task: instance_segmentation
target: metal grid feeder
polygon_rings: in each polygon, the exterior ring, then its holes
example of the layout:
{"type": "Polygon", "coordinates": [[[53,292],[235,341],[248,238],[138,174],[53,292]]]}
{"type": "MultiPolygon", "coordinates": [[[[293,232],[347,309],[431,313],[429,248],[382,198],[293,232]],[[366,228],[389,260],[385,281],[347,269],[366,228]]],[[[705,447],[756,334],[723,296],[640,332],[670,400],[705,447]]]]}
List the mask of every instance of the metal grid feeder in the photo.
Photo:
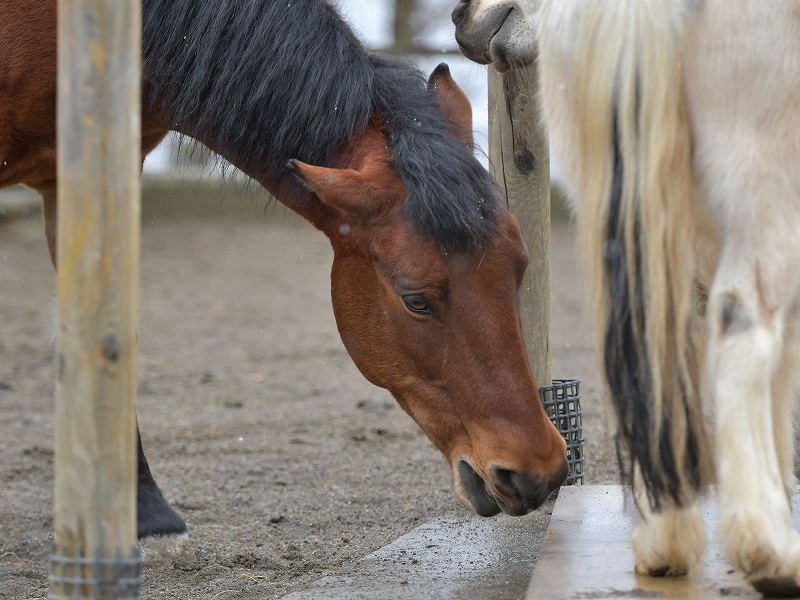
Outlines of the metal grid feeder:
{"type": "Polygon", "coordinates": [[[583,484],[584,459],[581,406],[579,388],[580,380],[553,380],[553,385],[539,388],[540,396],[546,413],[566,441],[567,447],[566,453],[569,470],[565,485],[583,484]]]}

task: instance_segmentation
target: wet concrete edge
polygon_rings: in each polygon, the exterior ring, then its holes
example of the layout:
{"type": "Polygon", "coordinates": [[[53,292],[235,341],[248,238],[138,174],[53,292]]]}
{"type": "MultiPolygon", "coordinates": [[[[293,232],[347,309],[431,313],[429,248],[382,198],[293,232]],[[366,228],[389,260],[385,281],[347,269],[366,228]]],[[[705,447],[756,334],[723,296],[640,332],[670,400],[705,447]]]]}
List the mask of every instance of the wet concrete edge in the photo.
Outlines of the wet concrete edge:
{"type": "Polygon", "coordinates": [[[552,498],[542,508],[527,516],[515,518],[504,516],[487,519],[463,513],[437,519],[423,525],[354,563],[320,579],[304,590],[283,597],[288,600],[333,599],[361,600],[396,599],[400,600],[466,598],[477,600],[494,600],[524,597],[549,523],[554,503],[552,498]]]}

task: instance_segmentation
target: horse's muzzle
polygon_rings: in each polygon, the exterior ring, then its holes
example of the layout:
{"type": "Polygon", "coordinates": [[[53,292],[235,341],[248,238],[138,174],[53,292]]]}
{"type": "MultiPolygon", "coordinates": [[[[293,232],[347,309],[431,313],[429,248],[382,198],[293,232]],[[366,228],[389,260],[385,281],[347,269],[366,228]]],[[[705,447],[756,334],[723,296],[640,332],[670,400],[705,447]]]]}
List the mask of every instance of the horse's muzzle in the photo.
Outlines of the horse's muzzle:
{"type": "Polygon", "coordinates": [[[482,478],[465,459],[459,460],[456,471],[470,502],[477,515],[491,517],[501,512],[513,516],[525,515],[535,510],[543,504],[555,489],[562,485],[568,475],[568,465],[565,457],[559,468],[546,480],[537,475],[522,473],[495,466],[490,468],[490,483],[482,478]]]}
{"type": "Polygon", "coordinates": [[[456,27],[455,34],[456,40],[463,55],[471,60],[480,64],[489,64],[492,60],[489,48],[491,41],[503,24],[511,9],[504,7],[499,10],[494,8],[488,10],[486,15],[478,23],[472,19],[472,6],[469,1],[462,1],[452,10],[451,19],[456,27]]]}
{"type": "Polygon", "coordinates": [[[525,66],[534,60],[536,54],[535,33],[532,21],[527,13],[521,9],[516,0],[509,0],[498,2],[483,10],[477,10],[470,0],[462,0],[452,11],[451,17],[455,26],[455,38],[463,55],[473,61],[483,64],[492,63],[499,72],[506,72],[512,69],[525,66]]]}

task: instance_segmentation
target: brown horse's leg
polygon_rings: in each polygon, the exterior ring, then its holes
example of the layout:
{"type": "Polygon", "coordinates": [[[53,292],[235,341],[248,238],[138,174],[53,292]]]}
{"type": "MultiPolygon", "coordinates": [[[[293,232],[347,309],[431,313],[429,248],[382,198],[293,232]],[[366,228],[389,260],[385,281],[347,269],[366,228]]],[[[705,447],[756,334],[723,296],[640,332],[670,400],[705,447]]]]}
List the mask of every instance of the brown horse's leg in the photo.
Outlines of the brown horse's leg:
{"type": "MultiPolygon", "coordinates": [[[[187,529],[184,521],[169,505],[155,481],[150,470],[147,460],[144,454],[139,429],[137,421],[138,467],[137,500],[137,535],[139,539],[151,536],[178,535],[187,533],[187,529]]],[[[142,146],[142,164],[144,159],[166,136],[168,130],[151,127],[144,119],[143,125],[142,146]]]]}
{"type": "Polygon", "coordinates": [[[42,196],[43,202],[43,209],[45,225],[45,232],[49,251],[52,262],[55,268],[57,265],[56,245],[57,241],[57,212],[56,189],[54,184],[52,188],[42,189],[38,190],[42,196]]]}
{"type": "MultiPolygon", "coordinates": [[[[137,424],[138,468],[137,495],[137,534],[140,539],[149,536],[157,536],[181,534],[186,533],[186,525],[182,518],[170,507],[153,478],[149,465],[143,451],[139,429],[137,424]]],[[[57,211],[56,186],[54,185],[40,186],[38,190],[42,194],[46,236],[52,263],[57,266],[57,211]]]]}

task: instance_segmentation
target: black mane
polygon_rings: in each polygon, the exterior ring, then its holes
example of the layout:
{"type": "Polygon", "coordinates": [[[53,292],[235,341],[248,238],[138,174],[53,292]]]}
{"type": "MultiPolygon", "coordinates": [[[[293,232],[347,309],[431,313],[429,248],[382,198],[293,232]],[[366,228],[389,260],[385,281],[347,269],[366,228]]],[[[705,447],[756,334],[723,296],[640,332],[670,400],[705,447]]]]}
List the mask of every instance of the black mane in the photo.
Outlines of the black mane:
{"type": "Polygon", "coordinates": [[[471,154],[448,133],[435,94],[427,89],[424,74],[405,64],[369,53],[331,6],[322,0],[143,0],[143,80],[146,102],[169,119],[171,129],[202,139],[246,172],[274,179],[287,175],[286,165],[291,157],[315,165],[329,165],[338,150],[361,135],[375,109],[388,121],[395,167],[408,189],[403,215],[422,233],[431,235],[445,248],[455,250],[477,247],[492,235],[497,218],[498,193],[488,174],[471,154]]]}

